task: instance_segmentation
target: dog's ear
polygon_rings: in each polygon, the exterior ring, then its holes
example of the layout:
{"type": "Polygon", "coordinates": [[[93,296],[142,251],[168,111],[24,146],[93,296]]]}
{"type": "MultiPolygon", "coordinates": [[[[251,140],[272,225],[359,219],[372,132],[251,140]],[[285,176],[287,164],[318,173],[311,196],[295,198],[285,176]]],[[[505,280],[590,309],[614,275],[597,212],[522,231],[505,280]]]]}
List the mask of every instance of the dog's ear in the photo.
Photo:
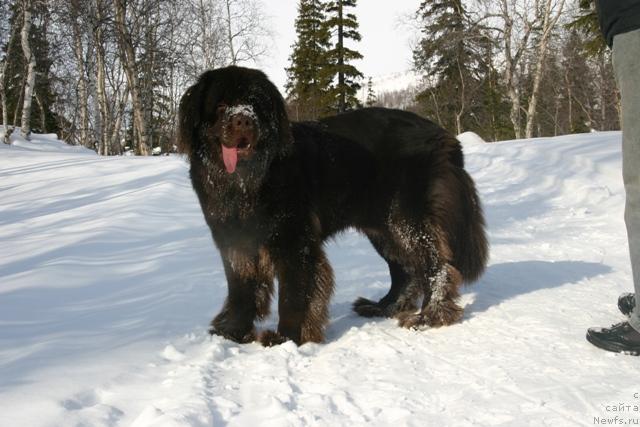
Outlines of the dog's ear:
{"type": "Polygon", "coordinates": [[[278,136],[283,148],[286,149],[292,144],[293,138],[291,128],[291,124],[289,120],[286,108],[286,103],[283,97],[275,85],[269,81],[263,73],[264,80],[267,82],[264,89],[268,94],[271,103],[270,110],[272,123],[277,123],[278,127],[278,136]]]}
{"type": "Polygon", "coordinates": [[[190,159],[196,146],[194,147],[198,142],[198,130],[201,124],[202,99],[205,95],[200,81],[187,89],[181,99],[179,107],[177,141],[178,152],[186,154],[188,159],[190,159]]]}

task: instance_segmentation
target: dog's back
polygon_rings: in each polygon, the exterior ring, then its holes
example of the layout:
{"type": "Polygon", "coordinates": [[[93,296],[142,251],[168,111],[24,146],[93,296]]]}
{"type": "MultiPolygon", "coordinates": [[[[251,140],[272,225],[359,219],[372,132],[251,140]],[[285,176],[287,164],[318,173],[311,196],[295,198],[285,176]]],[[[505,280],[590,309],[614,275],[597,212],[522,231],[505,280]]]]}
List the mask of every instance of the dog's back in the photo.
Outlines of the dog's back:
{"type": "Polygon", "coordinates": [[[370,150],[378,158],[386,162],[400,161],[418,156],[425,158],[435,151],[446,151],[450,157],[450,161],[457,166],[463,167],[463,157],[459,142],[446,130],[429,120],[413,113],[402,110],[374,107],[350,111],[318,121],[325,130],[356,142],[370,150]]]}
{"type": "Polygon", "coordinates": [[[452,262],[461,273],[465,282],[476,281],[484,270],[488,256],[488,245],[484,229],[484,220],[478,195],[473,180],[464,169],[463,153],[459,141],[446,130],[429,120],[407,111],[382,108],[366,108],[348,112],[320,120],[320,126],[325,132],[336,135],[354,142],[370,151],[376,159],[377,174],[380,179],[382,194],[387,193],[384,188],[389,186],[394,195],[401,203],[406,214],[412,217],[421,217],[426,221],[438,224],[447,236],[448,244],[452,252],[452,262]]]}

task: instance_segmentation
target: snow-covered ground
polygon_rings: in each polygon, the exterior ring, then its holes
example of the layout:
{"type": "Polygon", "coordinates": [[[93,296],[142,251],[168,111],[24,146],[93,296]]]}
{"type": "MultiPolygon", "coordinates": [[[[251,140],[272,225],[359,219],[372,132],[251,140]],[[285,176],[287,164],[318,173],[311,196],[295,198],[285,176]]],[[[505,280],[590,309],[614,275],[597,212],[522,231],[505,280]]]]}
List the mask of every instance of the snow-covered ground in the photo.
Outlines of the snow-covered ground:
{"type": "MultiPolygon", "coordinates": [[[[640,359],[598,351],[583,338],[587,327],[608,325],[622,318],[615,307],[618,294],[631,289],[624,228],[619,132],[486,144],[471,135],[463,135],[468,170],[476,180],[484,202],[492,248],[490,264],[484,278],[464,292],[465,317],[461,323],[440,329],[417,331],[399,329],[392,320],[362,319],[350,312],[350,304],[357,296],[382,297],[390,284],[385,265],[362,237],[349,231],[327,246],[337,279],[326,343],[297,347],[290,343],[272,348],[238,344],[205,334],[208,321],[219,310],[227,291],[221,264],[187,177],[188,166],[178,157],[104,158],[44,138],[0,147],[0,426],[351,426],[366,425],[421,426],[472,425],[547,426],[596,425],[603,419],[640,423],[640,359]]],[[[265,326],[273,326],[277,319],[269,318],[265,326]]]]}

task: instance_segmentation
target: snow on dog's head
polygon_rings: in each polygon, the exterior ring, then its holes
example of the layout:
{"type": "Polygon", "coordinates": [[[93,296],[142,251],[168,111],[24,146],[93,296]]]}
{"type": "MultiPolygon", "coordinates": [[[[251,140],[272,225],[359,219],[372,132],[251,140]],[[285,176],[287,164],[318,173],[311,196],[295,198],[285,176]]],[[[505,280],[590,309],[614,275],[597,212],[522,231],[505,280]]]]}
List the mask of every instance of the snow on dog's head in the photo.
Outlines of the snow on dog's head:
{"type": "Polygon", "coordinates": [[[218,117],[215,129],[220,130],[214,136],[214,149],[216,149],[215,144],[219,143],[222,153],[223,161],[227,173],[234,173],[239,159],[242,160],[250,159],[254,154],[260,134],[260,128],[258,118],[252,105],[244,104],[239,104],[231,106],[221,105],[218,108],[218,117]]]}
{"type": "Polygon", "coordinates": [[[187,155],[192,162],[194,158],[201,159],[211,167],[223,171],[228,175],[249,175],[263,169],[276,154],[286,149],[291,144],[291,134],[283,98],[276,88],[261,71],[233,66],[209,71],[201,75],[197,83],[189,88],[182,97],[180,104],[178,142],[179,150],[187,155]]]}

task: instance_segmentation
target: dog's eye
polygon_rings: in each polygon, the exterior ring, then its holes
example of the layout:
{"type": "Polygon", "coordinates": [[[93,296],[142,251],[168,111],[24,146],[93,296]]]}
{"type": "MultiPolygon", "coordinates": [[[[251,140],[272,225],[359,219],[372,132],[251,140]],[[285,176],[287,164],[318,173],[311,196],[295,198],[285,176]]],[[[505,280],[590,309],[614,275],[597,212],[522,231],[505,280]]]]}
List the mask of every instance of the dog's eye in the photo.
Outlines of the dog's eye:
{"type": "Polygon", "coordinates": [[[227,105],[225,104],[218,104],[216,108],[216,114],[218,117],[223,116],[227,108],[227,105]]]}

